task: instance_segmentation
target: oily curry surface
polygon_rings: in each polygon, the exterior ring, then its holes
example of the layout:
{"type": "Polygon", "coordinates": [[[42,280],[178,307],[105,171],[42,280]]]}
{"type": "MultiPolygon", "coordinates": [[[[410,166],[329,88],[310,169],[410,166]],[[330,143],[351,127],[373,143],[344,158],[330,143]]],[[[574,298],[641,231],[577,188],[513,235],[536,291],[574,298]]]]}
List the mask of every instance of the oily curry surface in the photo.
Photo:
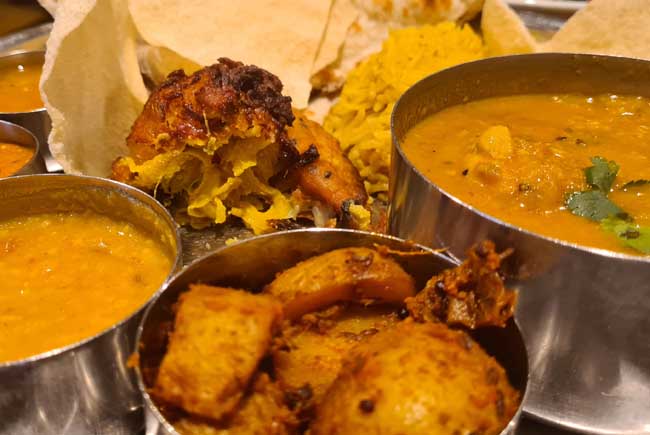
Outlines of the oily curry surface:
{"type": "Polygon", "coordinates": [[[160,243],[132,225],[90,212],[82,213],[45,214],[0,221],[0,268],[2,275],[0,282],[0,363],[24,358],[74,343],[94,335],[127,317],[144,304],[159,287],[171,270],[172,262],[160,243]]]}
{"type": "Polygon", "coordinates": [[[6,177],[14,174],[29,162],[34,154],[32,149],[16,144],[3,142],[0,141],[0,177],[6,177]]]}
{"type": "Polygon", "coordinates": [[[609,95],[548,95],[540,94],[490,98],[448,108],[429,117],[408,132],[402,146],[409,160],[428,178],[450,194],[478,209],[499,219],[540,234],[587,246],[640,255],[647,252],[629,247],[621,237],[604,229],[603,220],[586,218],[584,208],[573,209],[568,200],[577,192],[588,192],[589,200],[598,195],[599,207],[603,201],[616,204],[622,217],[637,229],[627,231],[631,237],[646,237],[645,231],[650,222],[650,185],[643,180],[650,180],[650,98],[609,95]],[[619,167],[608,175],[613,184],[596,193],[597,187],[587,179],[585,169],[591,167],[598,156],[606,168],[619,167]],[[632,186],[627,183],[641,179],[632,186]]]}
{"type": "Polygon", "coordinates": [[[42,71],[42,66],[40,62],[31,61],[15,65],[0,67],[0,113],[26,112],[42,108],[43,106],[39,91],[39,82],[42,71]]]}

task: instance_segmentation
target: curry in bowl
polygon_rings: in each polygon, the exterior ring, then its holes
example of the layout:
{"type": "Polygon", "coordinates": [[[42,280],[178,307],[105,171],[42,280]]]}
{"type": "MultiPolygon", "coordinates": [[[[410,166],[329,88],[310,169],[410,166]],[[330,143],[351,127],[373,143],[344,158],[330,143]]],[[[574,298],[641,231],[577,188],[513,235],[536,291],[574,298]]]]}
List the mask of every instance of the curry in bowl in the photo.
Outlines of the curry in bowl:
{"type": "Polygon", "coordinates": [[[2,275],[0,286],[0,364],[22,359],[72,344],[93,336],[126,318],[142,306],[162,284],[172,269],[173,261],[160,241],[130,223],[102,215],[92,211],[44,213],[0,220],[0,268],[2,275]]]}
{"type": "Polygon", "coordinates": [[[560,94],[534,94],[488,98],[450,107],[426,118],[409,131],[401,145],[406,156],[421,173],[447,193],[479,210],[511,224],[542,235],[581,245],[637,255],[650,255],[650,99],[637,96],[560,94]]]}
{"type": "Polygon", "coordinates": [[[33,150],[25,146],[0,140],[0,178],[9,176],[16,173],[27,164],[30,162],[34,154],[33,150]]]}
{"type": "Polygon", "coordinates": [[[40,75],[41,77],[43,59],[42,58],[31,59],[0,66],[0,113],[7,113],[28,112],[40,109],[44,106],[40,96],[39,87],[40,75]]]}

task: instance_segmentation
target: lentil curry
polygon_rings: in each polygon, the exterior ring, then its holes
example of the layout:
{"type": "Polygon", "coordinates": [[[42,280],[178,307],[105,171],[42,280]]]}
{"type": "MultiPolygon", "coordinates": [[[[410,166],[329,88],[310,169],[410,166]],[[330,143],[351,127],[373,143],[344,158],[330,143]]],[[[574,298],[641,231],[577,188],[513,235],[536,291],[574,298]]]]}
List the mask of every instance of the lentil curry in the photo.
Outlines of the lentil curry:
{"type": "Polygon", "coordinates": [[[489,98],[451,107],[432,115],[408,132],[402,144],[405,154],[418,170],[445,191],[474,207],[499,219],[539,234],[586,246],[639,255],[650,254],[650,137],[650,99],[642,97],[607,95],[549,95],[541,94],[489,98]]]}
{"type": "Polygon", "coordinates": [[[15,218],[0,222],[0,268],[2,275],[0,288],[0,363],[21,359],[71,344],[90,337],[126,318],[144,304],[160,286],[171,270],[172,262],[160,243],[132,225],[90,212],[80,213],[54,213],[15,218]]]}
{"type": "Polygon", "coordinates": [[[40,62],[30,61],[15,65],[0,67],[0,113],[6,113],[27,112],[39,109],[44,106],[39,93],[39,82],[42,71],[42,66],[40,62]]]}
{"type": "Polygon", "coordinates": [[[33,150],[21,145],[10,143],[0,142],[0,177],[7,177],[16,173],[17,172],[30,161],[34,153],[33,150]]]}

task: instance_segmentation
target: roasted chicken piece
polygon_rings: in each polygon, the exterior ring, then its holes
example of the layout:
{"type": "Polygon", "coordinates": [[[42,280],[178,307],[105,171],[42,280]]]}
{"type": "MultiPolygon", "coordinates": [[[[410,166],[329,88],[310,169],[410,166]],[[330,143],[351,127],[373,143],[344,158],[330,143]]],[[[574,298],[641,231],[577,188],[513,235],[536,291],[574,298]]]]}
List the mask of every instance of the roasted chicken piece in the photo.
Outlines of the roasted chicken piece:
{"type": "Polygon", "coordinates": [[[168,349],[161,363],[152,394],[161,401],[181,408],[189,413],[209,419],[218,420],[234,411],[244,393],[262,358],[268,351],[272,338],[282,319],[281,305],[272,298],[264,295],[254,295],[245,291],[202,285],[191,285],[189,291],[180,295],[173,331],[170,335],[168,349]]]}
{"type": "Polygon", "coordinates": [[[350,204],[365,205],[368,198],[363,182],[357,170],[344,154],[337,140],[319,124],[310,120],[301,111],[294,111],[296,119],[288,130],[288,137],[294,140],[299,153],[303,156],[303,161],[293,171],[299,188],[307,195],[330,206],[339,217],[350,204]]]}
{"type": "Polygon", "coordinates": [[[517,297],[517,292],[504,288],[504,283],[499,271],[502,261],[512,252],[496,253],[494,244],[490,241],[484,241],[468,251],[466,261],[456,268],[446,270],[430,279],[423,290],[413,297],[407,299],[406,304],[413,318],[419,321],[442,321],[449,325],[461,325],[471,329],[487,326],[504,326],[513,315],[517,297]]]}
{"type": "Polygon", "coordinates": [[[275,375],[282,388],[297,402],[304,398],[310,401],[308,405],[297,403],[293,406],[307,407],[319,403],[327,390],[340,371],[342,360],[349,350],[359,342],[396,323],[397,319],[394,308],[383,306],[362,307],[357,305],[350,304],[346,305],[336,305],[318,313],[307,314],[294,324],[283,328],[281,337],[277,341],[272,352],[275,375]]]}
{"type": "Polygon", "coordinates": [[[345,359],[340,375],[334,382],[318,408],[316,418],[311,426],[311,435],[332,435],[381,434],[390,435],[413,434],[444,435],[455,434],[473,434],[494,435],[499,434],[515,413],[520,401],[518,392],[511,387],[503,368],[464,332],[452,330],[442,323],[417,323],[408,319],[395,327],[380,332],[351,350],[345,359]]]}
{"type": "Polygon", "coordinates": [[[182,435],[284,435],[293,433],[297,422],[293,414],[285,404],[284,394],[277,384],[271,381],[267,374],[261,373],[253,383],[252,390],[242,401],[233,416],[219,423],[208,422],[189,416],[181,419],[173,423],[175,430],[182,435]]]}
{"type": "Polygon", "coordinates": [[[282,302],[286,318],[294,320],[305,314],[325,308],[337,302],[346,301],[367,302],[374,301],[401,304],[405,298],[415,295],[415,283],[412,277],[394,260],[371,248],[354,247],[335,250],[306,260],[282,272],[264,289],[265,293],[272,295],[282,302]]]}

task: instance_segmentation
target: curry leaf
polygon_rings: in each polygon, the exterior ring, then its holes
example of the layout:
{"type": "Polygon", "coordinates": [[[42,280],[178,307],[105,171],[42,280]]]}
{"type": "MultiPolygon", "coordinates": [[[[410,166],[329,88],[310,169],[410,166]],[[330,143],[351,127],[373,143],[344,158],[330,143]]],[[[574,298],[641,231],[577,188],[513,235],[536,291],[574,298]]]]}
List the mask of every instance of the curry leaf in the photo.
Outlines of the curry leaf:
{"type": "Polygon", "coordinates": [[[612,233],[625,245],[645,254],[650,254],[650,228],[639,226],[631,222],[615,217],[610,217],[601,221],[601,226],[604,230],[612,233]]]}
{"type": "Polygon", "coordinates": [[[587,182],[592,188],[597,189],[604,193],[608,193],[609,192],[619,170],[619,165],[613,161],[608,161],[601,157],[593,157],[591,159],[593,166],[589,167],[584,170],[587,182]]]}
{"type": "Polygon", "coordinates": [[[638,187],[650,184],[650,180],[644,179],[637,179],[639,180],[634,180],[627,183],[623,185],[621,189],[625,190],[625,189],[634,187],[638,187]]]}
{"type": "Polygon", "coordinates": [[[593,190],[591,191],[575,192],[569,195],[566,202],[566,206],[573,214],[596,221],[600,221],[603,219],[623,213],[622,209],[617,206],[607,198],[606,194],[599,190],[593,190]]]}

